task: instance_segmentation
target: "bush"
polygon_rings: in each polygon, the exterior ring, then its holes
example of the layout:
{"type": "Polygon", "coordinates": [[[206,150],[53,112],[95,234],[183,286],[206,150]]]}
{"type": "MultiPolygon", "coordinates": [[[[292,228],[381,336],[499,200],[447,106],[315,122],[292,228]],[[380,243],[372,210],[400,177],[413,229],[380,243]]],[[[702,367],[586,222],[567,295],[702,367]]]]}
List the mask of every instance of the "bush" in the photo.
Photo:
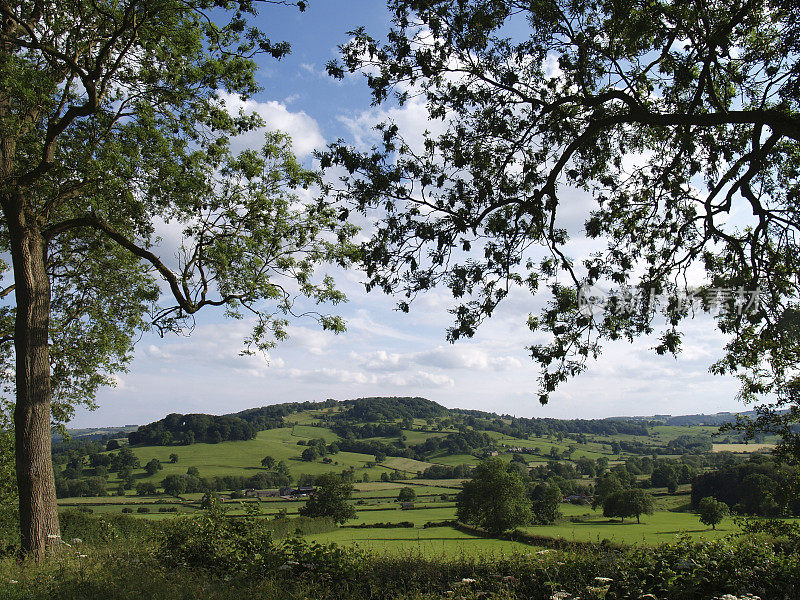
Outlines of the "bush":
{"type": "Polygon", "coordinates": [[[155,531],[154,524],[144,519],[138,519],[130,515],[134,511],[128,507],[126,514],[96,516],[75,510],[60,511],[59,518],[62,539],[67,540],[78,537],[88,543],[106,542],[117,539],[126,540],[141,540],[152,538],[155,531]]]}
{"type": "Polygon", "coordinates": [[[382,529],[405,528],[412,528],[415,526],[413,522],[406,521],[404,522],[390,522],[368,523],[363,523],[355,525],[345,525],[341,527],[347,528],[368,529],[375,528],[382,529]]]}
{"type": "Polygon", "coordinates": [[[148,513],[150,512],[150,508],[145,506],[141,506],[137,507],[137,513],[142,514],[148,513]]]}
{"type": "Polygon", "coordinates": [[[172,520],[165,524],[164,531],[157,554],[159,561],[172,568],[183,565],[228,575],[239,572],[247,572],[257,568],[277,568],[282,562],[273,545],[271,531],[265,526],[269,523],[264,519],[249,517],[235,519],[226,517],[218,503],[213,503],[210,509],[203,513],[186,518],[172,520]]]}

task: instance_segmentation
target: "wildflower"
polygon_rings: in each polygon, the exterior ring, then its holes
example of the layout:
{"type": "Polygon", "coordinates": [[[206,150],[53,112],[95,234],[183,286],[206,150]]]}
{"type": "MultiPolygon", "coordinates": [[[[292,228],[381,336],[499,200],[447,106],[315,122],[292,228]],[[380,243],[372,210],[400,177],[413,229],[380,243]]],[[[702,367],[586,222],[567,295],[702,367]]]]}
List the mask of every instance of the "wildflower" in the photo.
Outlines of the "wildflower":
{"type": "Polygon", "coordinates": [[[546,550],[541,550],[536,552],[537,555],[543,555],[556,552],[552,549],[544,549],[546,550]]]}
{"type": "Polygon", "coordinates": [[[77,537],[71,539],[71,543],[74,545],[77,545],[82,544],[82,539],[77,537]]]}
{"type": "Polygon", "coordinates": [[[596,577],[595,576],[594,581],[600,584],[608,584],[614,581],[613,580],[613,579],[605,577],[596,577]]]}
{"type": "Polygon", "coordinates": [[[78,557],[82,559],[88,557],[88,555],[84,554],[78,554],[78,557]]]}
{"type": "Polygon", "coordinates": [[[477,581],[475,579],[469,578],[463,578],[461,581],[462,584],[469,584],[474,583],[477,581]]]}
{"type": "Polygon", "coordinates": [[[567,592],[563,591],[559,591],[552,594],[550,600],[566,600],[571,597],[571,594],[567,592]]]}
{"type": "Polygon", "coordinates": [[[12,584],[18,584],[18,581],[16,580],[10,580],[9,583],[12,584]]]}

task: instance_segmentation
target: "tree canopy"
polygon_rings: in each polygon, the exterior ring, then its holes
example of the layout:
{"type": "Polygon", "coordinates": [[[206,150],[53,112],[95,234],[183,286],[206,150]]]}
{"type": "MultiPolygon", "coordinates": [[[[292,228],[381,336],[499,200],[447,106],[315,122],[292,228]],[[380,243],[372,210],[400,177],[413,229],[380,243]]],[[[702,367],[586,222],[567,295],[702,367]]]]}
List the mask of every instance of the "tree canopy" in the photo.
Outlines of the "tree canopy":
{"type": "Polygon", "coordinates": [[[729,508],[724,502],[720,502],[712,497],[706,497],[701,500],[698,506],[698,511],[700,522],[706,525],[711,525],[713,530],[721,522],[723,518],[729,514],[729,508]]]}
{"type": "Polygon", "coordinates": [[[653,496],[641,489],[635,488],[618,491],[608,496],[603,500],[603,515],[611,518],[618,517],[623,521],[627,517],[636,517],[639,524],[641,514],[653,514],[654,510],[654,501],[653,496]]]}
{"type": "Polygon", "coordinates": [[[344,481],[336,474],[329,473],[318,476],[315,481],[315,489],[307,502],[299,511],[301,515],[311,517],[331,517],[335,523],[340,524],[355,517],[355,508],[348,501],[354,489],[353,485],[344,481]]]}
{"type": "Polygon", "coordinates": [[[487,459],[479,464],[472,479],[463,483],[462,491],[457,495],[457,518],[461,521],[484,529],[493,534],[499,534],[518,526],[529,524],[532,519],[531,510],[524,483],[517,473],[509,471],[505,462],[499,456],[487,459]]]}
{"type": "MultiPolygon", "coordinates": [[[[259,89],[254,76],[257,54],[283,57],[290,49],[285,42],[272,42],[250,24],[257,4],[249,0],[53,1],[0,2],[0,204],[3,216],[0,245],[11,263],[2,265],[5,279],[0,295],[10,301],[0,311],[0,358],[14,364],[16,459],[23,547],[39,553],[58,527],[50,454],[50,419],[66,420],[77,402],[92,402],[98,386],[110,383],[113,372],[124,368],[137,335],[151,326],[161,333],[190,329],[197,311],[218,306],[230,317],[253,319],[252,334],[244,341],[250,351],[262,350],[284,336],[288,317],[300,314],[315,316],[324,328],[341,331],[341,319],[315,310],[314,305],[344,300],[329,277],[314,276],[318,264],[349,262],[351,227],[338,221],[333,210],[301,205],[295,191],[314,185],[319,177],[297,162],[283,133],[267,132],[263,148],[233,152],[231,138],[261,126],[258,115],[233,114],[224,102],[232,96],[247,98],[259,89]],[[166,230],[180,239],[176,247],[159,246],[166,230]],[[303,296],[310,300],[308,310],[295,301],[303,296]]],[[[268,4],[306,4],[276,1],[268,4]]]]}
{"type": "MultiPolygon", "coordinates": [[[[699,310],[710,310],[729,342],[712,372],[739,376],[742,399],[794,403],[799,399],[795,368],[800,354],[798,214],[798,141],[800,137],[800,27],[796,4],[787,0],[734,0],[725,2],[540,0],[534,1],[391,0],[392,28],[382,42],[361,28],[327,69],[335,76],[362,70],[377,103],[423,101],[430,122],[421,145],[412,145],[410,134],[389,121],[378,125],[379,142],[367,152],[338,143],[331,147],[322,164],[342,166],[346,173],[331,189],[339,191],[344,216],[351,210],[378,215],[379,226],[364,250],[370,287],[405,296],[398,306],[405,311],[416,295],[437,285],[447,286],[457,300],[449,340],[471,336],[513,288],[549,289],[550,303],[527,323],[532,332],[549,333],[551,342],[531,345],[531,356],[542,366],[539,397],[545,403],[558,384],[582,371],[604,341],[658,333],[657,353],[680,352],[682,321],[699,310]],[[569,243],[585,235],[595,249],[575,258],[569,243]],[[591,289],[605,291],[603,307],[586,302],[591,289]]],[[[790,439],[796,433],[782,425],[797,415],[767,410],[758,426],[772,428],[790,439]]]]}

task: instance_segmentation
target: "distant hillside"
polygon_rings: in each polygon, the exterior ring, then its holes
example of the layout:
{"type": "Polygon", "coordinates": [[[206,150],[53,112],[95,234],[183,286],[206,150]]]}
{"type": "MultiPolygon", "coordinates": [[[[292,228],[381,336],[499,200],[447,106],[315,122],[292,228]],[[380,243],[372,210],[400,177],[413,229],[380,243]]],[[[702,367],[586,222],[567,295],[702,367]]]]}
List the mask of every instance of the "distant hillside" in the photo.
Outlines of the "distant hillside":
{"type": "Polygon", "coordinates": [[[699,414],[674,416],[670,415],[636,416],[611,417],[609,420],[615,420],[653,423],[657,422],[665,425],[676,426],[716,426],[716,427],[735,422],[737,414],[749,417],[756,417],[756,411],[743,411],[739,413],[723,412],[711,414],[699,414]]]}
{"type": "MultiPolygon", "coordinates": [[[[244,440],[252,439],[257,432],[282,427],[287,424],[286,418],[292,415],[313,413],[319,421],[334,430],[342,437],[350,440],[348,450],[356,452],[382,452],[389,455],[416,458],[421,449],[391,446],[378,442],[355,442],[356,439],[401,435],[401,428],[410,429],[414,419],[431,423],[438,422],[440,430],[450,428],[448,443],[454,446],[475,447],[475,441],[463,442],[463,433],[452,432],[452,428],[470,428],[476,431],[492,432],[523,439],[533,436],[577,434],[582,435],[621,435],[648,436],[647,424],[633,420],[615,419],[586,419],[563,420],[548,418],[523,418],[476,410],[450,409],[422,397],[369,397],[341,401],[331,399],[320,402],[296,402],[271,405],[219,416],[204,414],[172,414],[160,420],[140,427],[127,435],[131,444],[165,445],[244,440]]],[[[431,442],[427,442],[426,452],[432,451],[431,442]]]]}
{"type": "MultiPolygon", "coordinates": [[[[139,427],[136,425],[126,425],[119,427],[81,428],[73,428],[67,429],[68,436],[74,440],[89,441],[99,441],[99,440],[123,437],[132,431],[134,431],[139,427]]],[[[63,436],[59,433],[54,433],[52,437],[53,442],[59,442],[63,440],[63,436]]]]}

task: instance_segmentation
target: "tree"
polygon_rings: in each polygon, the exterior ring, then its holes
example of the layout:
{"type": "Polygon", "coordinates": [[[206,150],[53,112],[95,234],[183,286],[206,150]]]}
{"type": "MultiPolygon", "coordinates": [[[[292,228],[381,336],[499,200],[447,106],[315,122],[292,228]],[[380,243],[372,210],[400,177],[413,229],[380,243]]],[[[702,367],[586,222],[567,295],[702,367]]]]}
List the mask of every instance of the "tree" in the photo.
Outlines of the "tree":
{"type": "Polygon", "coordinates": [[[310,446],[301,452],[301,457],[303,461],[313,461],[320,457],[319,447],[315,446],[310,446]]]}
{"type": "Polygon", "coordinates": [[[677,490],[678,484],[677,466],[666,464],[662,464],[655,467],[651,475],[651,483],[653,487],[666,487],[671,494],[677,490]]]}
{"type": "Polygon", "coordinates": [[[610,473],[596,480],[594,496],[592,503],[592,508],[596,510],[599,507],[603,505],[606,498],[614,494],[623,490],[623,486],[618,477],[614,474],[610,473]]]}
{"type": "Polygon", "coordinates": [[[190,466],[187,470],[186,474],[189,476],[194,477],[199,477],[199,471],[198,467],[194,466],[190,466]]]}
{"type": "Polygon", "coordinates": [[[140,496],[153,495],[157,494],[155,484],[151,482],[144,482],[136,485],[136,493],[140,496]]]}
{"type": "Polygon", "coordinates": [[[561,515],[559,508],[562,498],[562,493],[558,485],[546,483],[536,485],[531,494],[533,516],[536,523],[542,525],[554,523],[561,515]]]}
{"type": "Polygon", "coordinates": [[[340,524],[355,517],[355,508],[348,501],[354,489],[353,485],[343,481],[340,476],[333,474],[323,474],[316,479],[314,491],[305,505],[298,511],[302,516],[315,517],[331,517],[335,523],[340,524]]]}
{"type": "Polygon", "coordinates": [[[404,502],[413,502],[416,498],[416,493],[414,489],[409,487],[403,487],[399,492],[397,499],[397,501],[404,502]]]}
{"type": "Polygon", "coordinates": [[[698,506],[698,511],[700,522],[705,525],[711,525],[713,530],[721,522],[723,518],[729,514],[729,507],[723,502],[718,501],[712,497],[705,497],[700,502],[698,506]]]}
{"type": "MultiPolygon", "coordinates": [[[[231,317],[251,316],[254,326],[245,349],[258,353],[285,336],[286,318],[298,312],[293,298],[308,297],[312,303],[335,303],[344,299],[329,279],[312,276],[319,263],[330,261],[344,265],[349,260],[351,228],[336,221],[333,208],[298,207],[293,190],[313,185],[318,175],[302,168],[291,154],[286,135],[267,133],[263,149],[232,153],[229,138],[261,126],[257,115],[230,114],[224,102],[229,95],[247,98],[257,91],[254,56],[265,53],[279,58],[289,52],[288,44],[272,42],[248,23],[256,11],[253,0],[180,0],[75,2],[26,0],[0,4],[0,129],[0,204],[3,220],[0,244],[10,263],[2,268],[13,281],[0,295],[13,303],[0,311],[0,349],[5,368],[14,362],[16,455],[22,548],[38,555],[59,531],[50,453],[50,422],[68,420],[76,403],[92,403],[97,388],[112,383],[112,373],[124,368],[139,332],[152,327],[161,334],[190,328],[199,309],[219,306],[231,317]],[[159,222],[177,226],[183,238],[176,249],[156,248],[159,222]]],[[[309,311],[325,329],[342,330],[339,318],[309,311]]]]}
{"type": "Polygon", "coordinates": [[[160,470],[164,469],[163,468],[159,460],[155,458],[149,461],[145,466],[144,469],[149,476],[153,475],[160,470]]]}
{"type": "Polygon", "coordinates": [[[498,457],[491,457],[481,462],[477,467],[472,480],[465,481],[457,497],[457,516],[458,520],[484,529],[494,535],[498,535],[512,528],[530,523],[532,518],[531,511],[524,483],[516,473],[509,472],[504,461],[498,457]]]}
{"type": "Polygon", "coordinates": [[[166,494],[178,497],[187,491],[187,480],[186,476],[178,475],[169,475],[162,481],[161,486],[166,494]]]}
{"type": "Polygon", "coordinates": [[[603,515],[610,518],[619,517],[623,522],[626,517],[635,516],[639,524],[641,514],[653,514],[654,510],[654,501],[652,496],[643,490],[639,489],[626,489],[612,494],[605,498],[603,502],[603,515]]]}
{"type": "Polygon", "coordinates": [[[275,458],[271,456],[266,456],[261,460],[261,464],[265,469],[271,470],[275,468],[276,462],[275,458]]]}
{"type": "Polygon", "coordinates": [[[382,463],[387,460],[387,456],[385,453],[381,452],[377,452],[374,456],[376,464],[377,463],[382,463]]]}
{"type": "Polygon", "coordinates": [[[179,457],[177,453],[172,453],[169,455],[169,459],[170,463],[174,464],[178,462],[179,458],[179,457]]]}
{"type": "Polygon", "coordinates": [[[425,107],[431,124],[420,145],[392,121],[379,124],[377,146],[364,153],[337,142],[321,163],[345,168],[347,174],[329,189],[339,197],[343,209],[379,215],[379,227],[363,250],[369,287],[400,296],[399,309],[407,311],[412,298],[438,285],[447,285],[458,302],[448,340],[471,336],[514,286],[550,290],[551,301],[526,323],[532,331],[549,333],[550,342],[531,346],[530,352],[541,368],[539,399],[544,403],[559,384],[584,370],[588,360],[598,356],[602,342],[658,332],[657,354],[678,353],[681,346],[681,322],[699,310],[709,310],[729,342],[712,372],[738,376],[742,400],[769,401],[752,427],[781,434],[785,452],[800,447],[800,431],[790,427],[800,412],[775,410],[800,404],[800,382],[795,367],[800,349],[800,266],[797,161],[800,132],[800,30],[794,1],[734,0],[724,3],[683,3],[664,0],[591,3],[562,0],[488,2],[391,0],[393,30],[382,43],[360,28],[327,70],[336,77],[363,70],[376,104],[393,100],[425,107]],[[595,241],[595,251],[573,260],[567,245],[576,233],[595,241]],[[562,207],[575,211],[579,190],[588,193],[582,227],[562,207]],[[684,274],[704,272],[704,282],[684,274]]]}

